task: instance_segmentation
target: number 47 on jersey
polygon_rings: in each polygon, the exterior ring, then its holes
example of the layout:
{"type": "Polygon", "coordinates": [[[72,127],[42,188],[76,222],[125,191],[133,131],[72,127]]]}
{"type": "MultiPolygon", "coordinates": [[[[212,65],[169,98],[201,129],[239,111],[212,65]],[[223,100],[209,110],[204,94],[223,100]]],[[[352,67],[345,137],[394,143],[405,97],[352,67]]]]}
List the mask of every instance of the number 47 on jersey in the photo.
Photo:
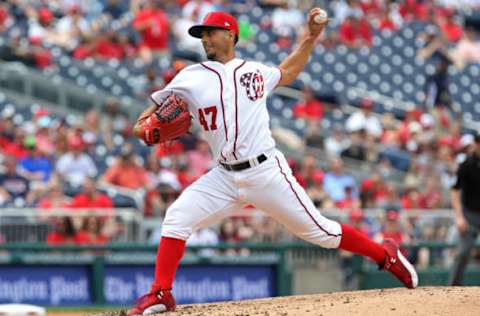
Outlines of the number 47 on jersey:
{"type": "Polygon", "coordinates": [[[216,106],[209,106],[211,107],[202,108],[198,109],[198,114],[200,124],[201,124],[205,131],[210,131],[215,130],[217,129],[216,120],[217,114],[217,110],[216,106]],[[207,120],[210,120],[210,124],[208,124],[207,120]]]}

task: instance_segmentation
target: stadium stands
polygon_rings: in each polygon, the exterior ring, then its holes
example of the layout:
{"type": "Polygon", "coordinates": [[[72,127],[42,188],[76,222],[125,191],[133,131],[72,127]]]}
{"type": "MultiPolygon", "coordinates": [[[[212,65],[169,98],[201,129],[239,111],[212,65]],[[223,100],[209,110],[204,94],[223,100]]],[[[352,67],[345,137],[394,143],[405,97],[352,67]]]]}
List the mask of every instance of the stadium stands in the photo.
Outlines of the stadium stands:
{"type": "MultiPolygon", "coordinates": [[[[441,20],[432,15],[427,19],[398,18],[398,30],[381,30],[376,27],[380,15],[362,8],[361,13],[372,21],[372,44],[355,47],[341,41],[338,34],[342,21],[334,21],[314,51],[311,60],[291,89],[280,89],[269,98],[272,127],[295,132],[294,143],[324,160],[313,167],[307,165],[303,154],[291,160],[295,173],[309,191],[322,197],[317,205],[321,208],[345,207],[382,208],[393,205],[398,210],[417,208],[435,209],[449,207],[447,193],[455,168],[455,160],[470,149],[466,134],[479,130],[480,110],[480,62],[469,62],[462,68],[451,65],[446,72],[448,82],[445,89],[449,99],[444,103],[426,104],[429,83],[435,81],[438,65],[457,44],[450,41],[427,57],[419,53],[433,42],[425,33],[439,37],[441,20]],[[329,173],[329,158],[341,155],[347,163],[345,168],[355,178],[359,195],[348,201],[335,201],[323,192],[319,173],[329,173]],[[324,107],[322,119],[307,116],[296,117],[295,107],[305,98],[300,90],[307,85],[324,107]],[[381,125],[381,135],[371,135],[362,128],[347,131],[348,120],[355,114],[377,117],[381,125]],[[387,204],[387,187],[393,186],[395,194],[387,204]],[[370,113],[362,105],[365,99],[374,102],[370,113]],[[366,143],[356,144],[359,136],[366,143]]],[[[148,148],[131,136],[130,123],[146,103],[149,89],[162,87],[176,70],[174,63],[182,49],[170,33],[169,51],[156,54],[151,63],[139,53],[141,34],[132,27],[137,8],[102,11],[106,1],[92,1],[92,8],[82,7],[81,15],[90,23],[90,31],[82,37],[75,33],[77,43],[74,47],[50,40],[46,34],[39,46],[30,33],[42,18],[40,4],[28,0],[23,6],[7,0],[2,6],[8,14],[0,29],[0,57],[3,61],[0,80],[0,134],[2,163],[9,155],[15,155],[19,162],[26,154],[23,141],[30,136],[35,136],[37,142],[51,146],[51,150],[40,154],[48,158],[54,170],[59,157],[69,151],[68,140],[79,135],[85,144],[85,151],[95,162],[97,187],[111,198],[115,207],[135,207],[146,216],[160,217],[176,195],[194,179],[189,154],[198,152],[196,136],[188,136],[170,147],[148,148]],[[136,162],[147,175],[142,186],[134,190],[104,181],[103,177],[118,160],[125,145],[133,146],[136,162]],[[93,53],[80,56],[75,50],[83,45],[83,40],[99,41],[112,29],[115,36],[109,47],[114,48],[121,35],[129,36],[125,46],[133,45],[133,55],[124,50],[122,58],[105,58],[93,53]],[[28,67],[24,70],[15,72],[6,71],[19,62],[28,67]],[[42,46],[50,54],[49,65],[44,63],[42,46]],[[154,81],[149,81],[148,72],[154,73],[154,81]]],[[[279,36],[271,26],[275,6],[259,3],[235,12],[255,36],[240,40],[238,51],[240,57],[277,65],[286,57],[296,39],[291,35],[290,44],[280,41],[279,36]]],[[[0,194],[0,207],[19,206],[37,207],[40,199],[48,195],[49,180],[39,185],[32,180],[31,188],[15,202],[10,194],[0,194]]],[[[69,15],[69,9],[46,5],[53,15],[51,24],[42,27],[54,34],[60,20],[69,15]]],[[[181,15],[181,6],[169,2],[164,8],[173,24],[181,15]]],[[[83,190],[61,179],[65,195],[72,198],[83,190]]],[[[345,1],[324,1],[331,16],[336,19],[339,14],[334,5],[345,1]]],[[[399,16],[401,9],[402,1],[390,7],[381,8],[399,16]]],[[[457,10],[454,18],[465,21],[465,11],[457,10]]],[[[203,171],[212,167],[211,158],[203,171]]],[[[9,241],[11,233],[5,232],[9,241]]]]}

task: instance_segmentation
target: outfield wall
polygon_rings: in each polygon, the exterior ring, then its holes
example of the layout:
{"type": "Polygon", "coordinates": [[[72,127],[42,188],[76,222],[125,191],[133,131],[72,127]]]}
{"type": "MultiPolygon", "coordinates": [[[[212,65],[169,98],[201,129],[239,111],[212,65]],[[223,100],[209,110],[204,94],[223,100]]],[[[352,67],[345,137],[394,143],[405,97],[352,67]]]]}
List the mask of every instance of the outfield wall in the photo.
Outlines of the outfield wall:
{"type": "MultiPolygon", "coordinates": [[[[129,305],[137,298],[148,291],[153,278],[156,247],[134,245],[88,246],[48,246],[36,244],[20,245],[5,244],[0,246],[0,303],[28,303],[46,306],[129,305]]],[[[174,293],[179,304],[237,300],[296,294],[292,290],[292,276],[298,266],[299,258],[303,258],[304,264],[316,255],[317,260],[333,262],[338,254],[335,250],[324,249],[301,242],[275,245],[267,244],[220,245],[215,247],[219,250],[230,248],[249,248],[252,253],[249,257],[201,256],[189,254],[184,257],[174,285],[174,293]]],[[[401,286],[398,282],[387,273],[377,271],[374,265],[356,256],[353,268],[358,279],[359,289],[401,286]]],[[[447,268],[432,266],[419,271],[420,277],[420,285],[446,285],[447,268]]],[[[473,268],[468,271],[466,280],[468,285],[480,285],[480,270],[473,268]]],[[[423,243],[413,247],[425,247],[438,250],[454,246],[440,243],[423,243]]],[[[189,252],[206,248],[204,247],[190,247],[189,252]]],[[[302,286],[296,282],[295,286],[296,292],[302,286]]]]}

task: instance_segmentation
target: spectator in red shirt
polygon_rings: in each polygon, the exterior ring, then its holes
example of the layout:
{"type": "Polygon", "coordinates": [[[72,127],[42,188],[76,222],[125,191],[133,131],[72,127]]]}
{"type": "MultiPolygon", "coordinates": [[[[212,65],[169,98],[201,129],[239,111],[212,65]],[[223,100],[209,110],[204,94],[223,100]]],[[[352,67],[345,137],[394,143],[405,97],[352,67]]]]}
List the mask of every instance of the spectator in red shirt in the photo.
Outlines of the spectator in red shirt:
{"type": "Polygon", "coordinates": [[[375,207],[380,207],[386,209],[401,209],[400,200],[397,187],[394,183],[383,183],[382,187],[377,193],[375,199],[375,207]]]}
{"type": "MultiPolygon", "coordinates": [[[[409,242],[409,237],[404,231],[400,220],[398,211],[394,210],[387,210],[385,221],[381,231],[375,235],[374,239],[381,244],[386,238],[390,238],[396,241],[400,245],[409,242]]],[[[404,250],[402,250],[402,253],[406,254],[404,250]]]]}
{"type": "Polygon", "coordinates": [[[360,1],[359,5],[363,12],[365,16],[373,16],[373,17],[377,16],[383,11],[384,11],[383,5],[384,4],[380,3],[385,1],[375,0],[362,0],[364,1],[360,1]]]}
{"type": "Polygon", "coordinates": [[[91,37],[83,37],[81,40],[80,44],[75,48],[72,54],[73,58],[80,60],[83,60],[89,57],[93,56],[96,44],[93,38],[91,37]]]}
{"type": "Polygon", "coordinates": [[[69,217],[63,217],[61,218],[57,218],[53,223],[53,231],[48,233],[46,242],[50,245],[71,244],[75,243],[75,239],[76,231],[72,219],[69,217]]]}
{"type": "Polygon", "coordinates": [[[94,179],[90,178],[86,178],[83,184],[82,192],[74,196],[72,202],[70,203],[70,207],[75,208],[113,208],[113,203],[111,199],[108,195],[98,192],[96,188],[96,184],[94,179]]]}
{"type": "Polygon", "coordinates": [[[369,22],[365,18],[360,19],[353,15],[351,15],[341,24],[339,34],[340,32],[340,39],[343,44],[350,47],[357,48],[367,46],[371,46],[373,38],[369,22]]]}
{"type": "Polygon", "coordinates": [[[81,245],[101,245],[105,244],[109,242],[109,237],[102,233],[102,222],[100,218],[95,216],[91,216],[84,219],[83,224],[81,229],[75,236],[75,243],[81,245]]]}
{"type": "Polygon", "coordinates": [[[184,146],[181,142],[177,141],[175,141],[171,143],[171,144],[159,146],[156,147],[156,151],[155,153],[158,158],[159,159],[165,157],[167,157],[173,155],[178,155],[184,152],[184,146]]]}
{"type": "Polygon", "coordinates": [[[48,67],[52,65],[52,56],[49,50],[43,47],[42,44],[42,39],[39,37],[30,37],[29,42],[30,40],[30,49],[37,68],[42,69],[48,68],[48,67]]]}
{"type": "Polygon", "coordinates": [[[38,202],[36,207],[44,209],[59,208],[64,208],[69,206],[69,201],[68,197],[64,193],[62,187],[59,181],[52,180],[50,184],[47,192],[45,196],[43,196],[38,202]]]}
{"type": "Polygon", "coordinates": [[[296,118],[302,118],[308,120],[321,120],[323,117],[323,106],[321,102],[315,98],[313,90],[310,87],[306,86],[303,89],[303,100],[297,103],[294,107],[293,111],[296,118]]]}
{"type": "Polygon", "coordinates": [[[453,13],[449,13],[446,17],[444,22],[440,24],[440,28],[444,36],[448,41],[453,42],[457,42],[462,38],[463,34],[463,28],[455,21],[453,13]]]}
{"type": "Polygon", "coordinates": [[[360,200],[356,197],[355,197],[353,193],[353,189],[351,186],[347,186],[346,188],[345,186],[345,197],[341,200],[336,202],[336,206],[341,209],[349,209],[356,208],[360,207],[360,200]]]}
{"type": "Polygon", "coordinates": [[[379,26],[378,27],[380,31],[389,30],[393,32],[397,29],[397,26],[392,19],[388,10],[386,10],[383,15],[379,22],[379,26]]]}
{"type": "Polygon", "coordinates": [[[420,194],[417,189],[413,188],[409,188],[408,190],[407,188],[405,195],[402,197],[400,202],[403,209],[417,209],[421,208],[421,203],[420,198],[421,198],[420,194]]]}
{"type": "MultiPolygon", "coordinates": [[[[298,182],[305,188],[307,188],[314,184],[314,176],[318,171],[322,171],[317,167],[317,163],[316,159],[314,155],[309,154],[304,157],[304,158],[301,166],[299,171],[298,172],[295,176],[296,177],[298,182]]],[[[323,177],[322,180],[323,182],[323,177]]]]}
{"type": "Polygon", "coordinates": [[[133,23],[133,28],[141,34],[141,40],[139,53],[141,58],[146,62],[149,63],[153,60],[153,55],[156,53],[164,54],[168,52],[169,44],[168,45],[169,27],[169,23],[167,15],[160,7],[159,1],[153,0],[148,0],[144,8],[139,11],[135,17],[133,23]]]}
{"type": "Polygon", "coordinates": [[[16,127],[13,121],[13,118],[15,114],[15,109],[12,105],[12,107],[5,107],[1,113],[0,124],[0,152],[5,156],[13,156],[17,159],[22,159],[28,154],[28,150],[22,145],[24,141],[26,134],[24,129],[16,127]]]}
{"type": "Polygon", "coordinates": [[[420,202],[422,207],[429,209],[441,208],[443,205],[443,198],[442,193],[440,187],[440,180],[434,177],[430,177],[427,181],[425,191],[421,195],[420,202]]]}
{"type": "Polygon", "coordinates": [[[148,184],[148,174],[146,170],[136,162],[131,144],[126,144],[121,151],[120,156],[115,164],[107,170],[105,174],[102,177],[101,181],[105,183],[122,187],[126,189],[130,189],[135,190],[145,188],[148,184]]]}
{"type": "Polygon", "coordinates": [[[403,4],[399,5],[399,12],[403,19],[407,21],[417,20],[424,21],[428,20],[429,13],[428,6],[424,3],[417,0],[404,0],[403,4]]]}
{"type": "Polygon", "coordinates": [[[9,18],[9,14],[7,5],[3,3],[1,4],[0,5],[0,33],[1,33],[5,31],[7,26],[7,22],[9,18]]]}
{"type": "Polygon", "coordinates": [[[23,145],[24,140],[25,136],[25,132],[21,129],[15,129],[14,134],[14,140],[5,144],[5,146],[2,146],[1,150],[5,156],[13,156],[18,159],[20,159],[24,158],[28,155],[28,151],[23,145]]]}
{"type": "Polygon", "coordinates": [[[114,59],[121,60],[124,56],[124,52],[122,46],[119,44],[115,34],[113,31],[108,31],[101,34],[97,39],[95,45],[95,49],[94,53],[96,58],[109,60],[114,59]]]}

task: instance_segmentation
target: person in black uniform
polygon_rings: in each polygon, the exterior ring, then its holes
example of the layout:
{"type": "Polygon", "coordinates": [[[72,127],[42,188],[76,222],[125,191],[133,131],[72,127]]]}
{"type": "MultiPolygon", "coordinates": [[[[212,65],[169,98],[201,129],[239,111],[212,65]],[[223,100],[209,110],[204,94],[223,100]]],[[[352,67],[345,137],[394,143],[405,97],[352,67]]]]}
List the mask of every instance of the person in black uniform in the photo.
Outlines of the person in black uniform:
{"type": "Polygon", "coordinates": [[[469,259],[471,251],[475,244],[477,237],[480,232],[480,133],[475,136],[475,149],[459,167],[457,173],[457,179],[451,190],[451,200],[455,213],[456,224],[459,232],[459,251],[454,263],[449,282],[452,285],[461,285],[463,282],[463,275],[469,259]]]}

